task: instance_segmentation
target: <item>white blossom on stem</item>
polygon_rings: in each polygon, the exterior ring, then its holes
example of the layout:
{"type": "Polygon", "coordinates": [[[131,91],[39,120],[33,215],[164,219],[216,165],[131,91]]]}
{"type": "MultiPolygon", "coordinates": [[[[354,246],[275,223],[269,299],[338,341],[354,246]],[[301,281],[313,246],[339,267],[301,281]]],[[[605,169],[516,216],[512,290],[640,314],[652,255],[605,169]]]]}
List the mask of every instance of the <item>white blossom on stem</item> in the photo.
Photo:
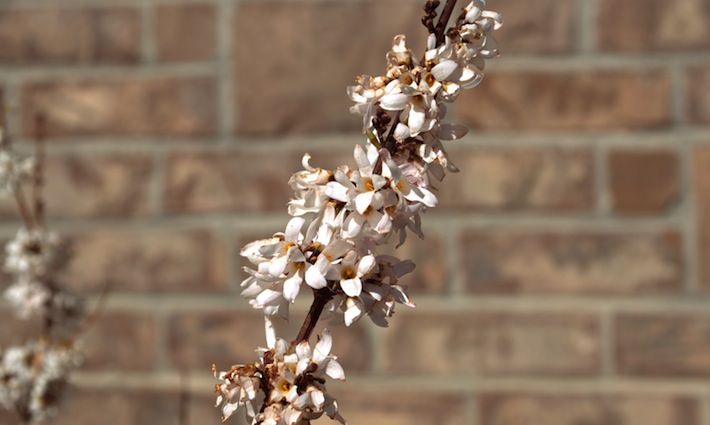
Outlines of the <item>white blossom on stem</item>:
{"type": "Polygon", "coordinates": [[[308,340],[322,311],[338,315],[348,327],[366,315],[378,326],[387,326],[396,304],[414,307],[399,279],[414,269],[414,262],[377,253],[397,233],[400,246],[410,232],[422,238],[421,215],[438,204],[431,178],[441,182],[447,172],[458,171],[445,150],[443,142],[461,139],[469,131],[463,126],[444,122],[448,104],[454,102],[463,90],[475,87],[482,80],[485,61],[498,55],[498,47],[492,32],[500,27],[503,18],[497,13],[485,10],[485,0],[472,0],[464,7],[452,27],[446,28],[456,1],[447,0],[438,24],[434,24],[438,1],[427,1],[423,22],[430,33],[424,54],[419,60],[407,45],[404,35],[396,35],[387,56],[387,69],[383,76],[361,75],[346,92],[354,103],[350,111],[362,116],[363,132],[367,137],[365,146],[357,145],[354,150],[355,166],[342,165],[331,170],[311,166],[311,155],[305,154],[302,161],[304,170],[295,173],[288,181],[294,193],[287,210],[292,217],[283,233],[247,244],[240,253],[254,265],[244,269],[249,276],[241,283],[242,295],[265,314],[268,348],[261,350],[261,361],[248,365],[240,365],[214,375],[222,381],[216,388],[224,420],[243,405],[253,425],[307,425],[324,413],[342,423],[336,401],[325,391],[324,376],[344,380],[342,368],[330,353],[332,341],[326,330],[312,350],[308,340]],[[290,344],[276,336],[268,316],[275,315],[288,319],[289,307],[303,291],[304,284],[311,289],[314,300],[296,339],[290,344]]]}

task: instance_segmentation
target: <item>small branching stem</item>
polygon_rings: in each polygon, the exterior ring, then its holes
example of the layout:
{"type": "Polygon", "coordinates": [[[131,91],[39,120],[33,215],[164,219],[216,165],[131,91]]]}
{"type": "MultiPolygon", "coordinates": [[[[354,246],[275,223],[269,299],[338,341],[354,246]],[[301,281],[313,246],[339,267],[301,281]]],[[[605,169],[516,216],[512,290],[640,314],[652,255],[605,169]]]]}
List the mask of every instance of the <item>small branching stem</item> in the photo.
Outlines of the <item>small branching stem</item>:
{"type": "Polygon", "coordinates": [[[21,188],[18,184],[13,184],[13,194],[14,194],[19,213],[22,218],[26,228],[29,231],[34,228],[34,222],[32,214],[21,188]]]}
{"type": "Polygon", "coordinates": [[[42,191],[44,183],[45,140],[46,136],[46,120],[44,115],[39,114],[36,116],[35,131],[36,155],[33,173],[33,209],[35,221],[39,228],[44,228],[44,211],[45,207],[42,195],[42,191]]]}
{"type": "Polygon", "coordinates": [[[296,345],[303,341],[308,341],[316,325],[325,306],[332,298],[334,294],[330,288],[326,287],[314,291],[314,299],[312,304],[301,328],[296,338],[291,345],[296,345]]]}

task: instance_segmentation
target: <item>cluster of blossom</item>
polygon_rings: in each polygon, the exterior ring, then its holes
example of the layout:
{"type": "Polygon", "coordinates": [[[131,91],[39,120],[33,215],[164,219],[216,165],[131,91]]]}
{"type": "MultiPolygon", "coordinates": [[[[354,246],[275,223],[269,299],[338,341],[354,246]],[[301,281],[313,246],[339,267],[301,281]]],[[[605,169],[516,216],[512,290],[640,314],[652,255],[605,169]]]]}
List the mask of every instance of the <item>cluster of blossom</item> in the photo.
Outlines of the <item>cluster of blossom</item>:
{"type": "Polygon", "coordinates": [[[345,422],[338,412],[337,401],[326,392],[325,383],[325,376],[338,380],[344,380],[344,372],[336,357],[330,355],[333,339],[325,330],[312,350],[307,340],[293,346],[280,338],[276,338],[271,322],[266,319],[267,349],[259,349],[261,355],[259,361],[251,364],[234,366],[228,371],[219,373],[213,365],[214,376],[222,382],[214,387],[218,394],[217,405],[221,407],[223,422],[241,407],[246,410],[246,414],[253,424],[278,425],[304,425],[324,414],[344,424],[345,422]]]}
{"type": "Polygon", "coordinates": [[[445,170],[457,171],[447,156],[441,141],[458,139],[466,133],[466,127],[441,123],[445,113],[445,104],[454,101],[462,89],[474,87],[481,80],[484,59],[497,55],[496,43],[490,33],[501,25],[500,14],[483,10],[483,0],[474,0],[464,8],[458,24],[449,30],[441,44],[434,33],[430,35],[423,61],[418,61],[406,46],[404,36],[397,36],[389,53],[387,75],[378,77],[362,76],[357,79],[360,84],[348,88],[349,96],[357,103],[351,110],[364,116],[364,131],[370,139],[366,147],[355,146],[354,156],[357,168],[342,166],[330,171],[310,166],[308,153],[303,158],[304,170],[293,175],[289,182],[295,194],[289,205],[289,214],[293,216],[283,233],[249,244],[240,252],[257,267],[245,269],[249,276],[242,284],[243,294],[254,307],[264,309],[265,313],[288,317],[288,305],[294,301],[303,283],[316,290],[327,287],[333,292],[330,309],[344,311],[346,325],[366,314],[376,317],[376,323],[384,325],[392,313],[394,301],[412,305],[397,280],[414,267],[411,262],[374,254],[378,245],[385,244],[393,233],[399,233],[399,243],[404,242],[407,229],[422,237],[420,214],[438,202],[431,189],[430,176],[441,180],[445,170]]]}
{"type": "Polygon", "coordinates": [[[23,417],[35,422],[47,419],[56,414],[57,404],[67,383],[69,373],[79,365],[80,357],[72,346],[48,345],[43,342],[30,342],[25,345],[12,347],[6,350],[1,357],[0,370],[0,400],[8,408],[19,408],[19,414],[23,417]]]}
{"type": "MultiPolygon", "coordinates": [[[[485,0],[474,0],[463,8],[454,25],[445,31],[436,29],[432,23],[438,1],[427,1],[424,23],[430,32],[424,57],[419,61],[406,46],[404,35],[396,36],[391,50],[387,55],[387,71],[385,76],[360,76],[346,92],[355,103],[350,112],[363,116],[363,132],[368,136],[365,147],[358,145],[354,149],[355,168],[343,166],[328,170],[311,166],[308,153],[303,158],[303,170],[294,174],[288,182],[295,192],[287,210],[292,217],[284,231],[246,245],[241,252],[255,267],[244,269],[248,276],[241,284],[243,295],[253,307],[263,310],[266,316],[277,315],[288,319],[290,304],[294,302],[305,283],[314,293],[314,305],[323,302],[322,309],[341,316],[347,326],[366,315],[379,326],[387,326],[396,303],[414,307],[399,279],[414,269],[414,263],[376,252],[396,233],[401,246],[409,231],[422,238],[421,214],[438,203],[430,180],[442,180],[447,172],[457,172],[441,141],[460,139],[467,133],[466,127],[443,123],[447,103],[453,102],[463,89],[475,87],[482,79],[485,60],[498,55],[497,44],[491,33],[502,25],[502,17],[497,13],[485,10],[485,0]]],[[[244,366],[235,366],[228,372],[214,373],[223,383],[216,387],[225,419],[237,406],[246,405],[249,413],[259,404],[258,395],[260,387],[273,395],[276,385],[263,386],[263,362],[244,366]]],[[[304,416],[291,419],[298,408],[292,405],[301,397],[308,397],[306,388],[298,385],[296,392],[279,404],[279,421],[268,422],[252,415],[254,423],[297,424],[304,416]]],[[[277,369],[279,379],[287,379],[288,369],[277,369]]],[[[294,343],[303,344],[310,331],[306,330],[294,343]]],[[[455,0],[447,0],[447,7],[453,7],[455,0]]],[[[265,405],[272,406],[270,395],[265,405]]],[[[269,375],[270,382],[278,380],[269,375]]]]}
{"type": "Polygon", "coordinates": [[[36,340],[0,351],[0,407],[16,411],[24,423],[33,423],[44,420],[55,413],[60,394],[71,371],[77,367],[79,359],[74,347],[74,339],[83,316],[80,300],[56,282],[55,277],[68,261],[67,249],[55,233],[47,230],[44,225],[42,200],[39,195],[41,160],[33,157],[23,158],[12,151],[0,126],[0,197],[14,197],[25,225],[18,230],[15,238],[6,243],[4,269],[11,282],[4,291],[5,297],[21,319],[37,319],[42,325],[42,335],[36,340]],[[34,204],[30,207],[26,199],[27,185],[33,188],[34,204]]]}

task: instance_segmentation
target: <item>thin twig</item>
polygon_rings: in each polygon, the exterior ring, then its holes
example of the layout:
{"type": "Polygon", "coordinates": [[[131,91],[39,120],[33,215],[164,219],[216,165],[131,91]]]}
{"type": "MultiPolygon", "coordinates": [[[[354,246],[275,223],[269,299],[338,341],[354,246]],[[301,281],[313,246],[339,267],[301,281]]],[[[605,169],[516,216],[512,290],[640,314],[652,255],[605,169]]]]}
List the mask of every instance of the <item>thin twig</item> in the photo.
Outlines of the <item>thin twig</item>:
{"type": "Polygon", "coordinates": [[[6,114],[7,112],[3,93],[0,92],[0,147],[5,147],[9,146],[10,141],[10,137],[8,133],[7,126],[7,119],[6,114]]]}
{"type": "Polygon", "coordinates": [[[180,389],[178,401],[178,425],[185,425],[188,423],[189,403],[190,398],[189,387],[189,375],[183,371],[180,375],[180,389]]]}
{"type": "Polygon", "coordinates": [[[36,115],[35,142],[36,146],[35,161],[33,172],[33,205],[35,222],[39,228],[44,228],[45,222],[44,215],[45,205],[42,196],[42,191],[44,183],[45,140],[46,136],[46,120],[43,114],[36,115]]]}
{"type": "Polygon", "coordinates": [[[29,231],[34,228],[34,222],[31,211],[28,205],[23,192],[19,184],[15,183],[11,186],[13,186],[13,191],[18,209],[21,216],[25,224],[26,229],[29,231]]]}
{"type": "Polygon", "coordinates": [[[110,291],[112,285],[110,281],[106,281],[104,285],[99,299],[96,305],[90,313],[86,317],[73,335],[72,339],[75,340],[93,326],[97,321],[105,309],[110,291]]]}

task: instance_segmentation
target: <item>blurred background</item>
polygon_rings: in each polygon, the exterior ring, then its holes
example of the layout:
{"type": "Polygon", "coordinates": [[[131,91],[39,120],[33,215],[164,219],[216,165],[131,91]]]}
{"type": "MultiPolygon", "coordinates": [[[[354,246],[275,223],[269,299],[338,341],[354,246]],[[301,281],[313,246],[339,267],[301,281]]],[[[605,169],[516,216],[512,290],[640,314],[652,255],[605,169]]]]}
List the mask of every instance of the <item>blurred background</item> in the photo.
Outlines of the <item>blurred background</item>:
{"type": "MultiPolygon", "coordinates": [[[[388,329],[378,329],[366,319],[350,329],[334,328],[334,351],[344,365],[348,383],[329,386],[350,424],[541,425],[710,425],[710,0],[489,0],[487,8],[504,13],[504,26],[497,34],[503,57],[489,62],[483,84],[461,95],[448,119],[472,129],[465,139],[448,145],[460,173],[448,176],[439,186],[440,206],[424,215],[425,241],[410,238],[398,255],[413,258],[419,267],[406,279],[417,309],[399,308],[388,329]]],[[[405,33],[411,49],[422,54],[426,32],[419,22],[424,0],[0,0],[0,89],[11,106],[9,124],[17,149],[30,152],[35,113],[46,113],[49,127],[46,198],[51,227],[74,241],[74,259],[63,281],[95,302],[104,284],[111,283],[111,298],[102,318],[85,337],[85,363],[55,424],[159,425],[219,423],[210,368],[256,361],[255,347],[265,344],[261,316],[239,297],[239,284],[244,276],[238,250],[244,243],[282,231],[288,219],[285,207],[291,195],[287,182],[305,151],[313,155],[312,165],[328,168],[351,162],[352,146],[362,142],[359,117],[350,114],[345,88],[359,74],[382,75],[393,35],[405,33]]],[[[18,342],[33,334],[31,324],[16,321],[5,304],[0,304],[0,346],[18,342]]],[[[0,238],[11,238],[20,224],[13,204],[0,206],[0,238]]],[[[292,318],[280,335],[293,338],[310,302],[306,298],[292,307],[292,318]]],[[[6,412],[0,412],[0,423],[16,423],[6,412]]]]}

